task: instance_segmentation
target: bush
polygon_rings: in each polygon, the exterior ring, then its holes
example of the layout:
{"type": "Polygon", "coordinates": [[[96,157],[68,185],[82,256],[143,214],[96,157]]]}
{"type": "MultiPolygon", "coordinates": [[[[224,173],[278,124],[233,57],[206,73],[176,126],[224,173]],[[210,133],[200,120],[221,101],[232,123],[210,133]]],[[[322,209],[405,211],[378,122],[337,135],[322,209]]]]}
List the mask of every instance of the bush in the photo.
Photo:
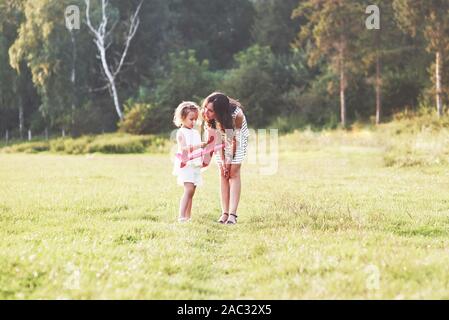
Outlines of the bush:
{"type": "MultiPolygon", "coordinates": [[[[170,131],[175,128],[172,122],[174,112],[177,106],[183,101],[193,101],[200,103],[203,98],[216,89],[217,75],[209,71],[209,64],[207,60],[200,62],[195,58],[195,51],[191,50],[177,53],[170,53],[167,57],[166,65],[158,79],[155,90],[149,91],[140,89],[137,101],[129,100],[125,118],[119,125],[120,131],[133,134],[156,134],[170,131]]],[[[218,75],[222,74],[218,71],[218,75]]]]}
{"type": "Polygon", "coordinates": [[[240,100],[244,106],[249,123],[255,127],[267,125],[273,117],[279,113],[281,108],[279,98],[280,94],[279,85],[275,80],[273,76],[275,72],[275,56],[268,47],[261,47],[256,45],[244,51],[239,53],[235,57],[238,67],[228,72],[223,83],[223,88],[225,93],[240,100]]]}
{"type": "Polygon", "coordinates": [[[110,132],[116,130],[117,115],[115,110],[111,106],[110,98],[107,97],[95,102],[90,101],[80,107],[75,109],[74,116],[74,124],[68,125],[69,131],[74,137],[77,137],[88,134],[101,134],[105,132],[110,132]]]}
{"type": "Polygon", "coordinates": [[[30,142],[22,143],[8,147],[7,147],[2,150],[6,153],[36,153],[48,151],[50,150],[50,144],[47,142],[41,141],[37,141],[35,142],[30,142]]]}
{"type": "Polygon", "coordinates": [[[280,134],[291,133],[295,131],[295,130],[304,128],[308,126],[307,122],[306,122],[302,116],[298,115],[294,115],[290,117],[282,116],[277,117],[271,124],[269,127],[274,129],[278,129],[280,134]]]}
{"type": "Polygon", "coordinates": [[[384,159],[385,165],[399,167],[424,166],[449,163],[449,119],[447,116],[439,119],[434,115],[429,114],[419,115],[415,113],[405,112],[396,115],[394,121],[388,124],[383,125],[383,133],[390,138],[384,140],[388,142],[384,159]]]}
{"type": "Polygon", "coordinates": [[[75,139],[70,138],[65,140],[64,143],[64,153],[71,154],[83,154],[87,153],[87,147],[90,142],[94,139],[93,137],[85,136],[75,139]]]}
{"type": "Polygon", "coordinates": [[[60,152],[64,152],[65,150],[65,139],[61,138],[57,138],[59,139],[51,140],[50,143],[50,151],[53,152],[57,153],[60,152]]]}
{"type": "Polygon", "coordinates": [[[280,116],[290,117],[290,113],[293,108],[292,104],[286,102],[287,93],[295,88],[302,88],[307,82],[309,78],[308,70],[305,64],[305,59],[302,53],[298,51],[294,51],[288,55],[282,56],[276,56],[269,47],[264,47],[255,45],[242,52],[238,53],[235,57],[237,67],[231,70],[227,73],[223,82],[223,91],[229,95],[234,97],[240,100],[245,108],[249,124],[254,127],[259,127],[266,126],[280,116]]]}
{"type": "Polygon", "coordinates": [[[95,153],[95,152],[111,154],[144,153],[145,151],[145,143],[141,137],[129,136],[117,136],[111,137],[105,136],[107,137],[100,137],[87,146],[87,153],[95,153]]]}
{"type": "Polygon", "coordinates": [[[71,154],[75,155],[93,153],[119,154],[138,153],[160,153],[169,151],[170,145],[167,138],[150,135],[140,136],[125,134],[107,134],[96,136],[85,136],[78,138],[60,138],[52,140],[48,142],[39,142],[22,143],[0,149],[1,152],[10,153],[34,153],[46,151],[57,153],[71,154]]]}
{"type": "Polygon", "coordinates": [[[136,134],[140,135],[151,131],[151,117],[150,115],[151,105],[141,103],[137,103],[131,107],[127,106],[125,108],[125,113],[124,118],[119,124],[119,132],[123,132],[132,134],[136,134]]]}
{"type": "Polygon", "coordinates": [[[297,92],[294,88],[285,99],[287,105],[292,105],[293,111],[286,117],[291,118],[301,118],[301,122],[311,124],[318,127],[330,129],[335,129],[338,125],[339,121],[337,116],[338,112],[338,106],[331,101],[327,92],[322,88],[320,88],[321,83],[315,82],[313,86],[304,92],[297,92]]]}

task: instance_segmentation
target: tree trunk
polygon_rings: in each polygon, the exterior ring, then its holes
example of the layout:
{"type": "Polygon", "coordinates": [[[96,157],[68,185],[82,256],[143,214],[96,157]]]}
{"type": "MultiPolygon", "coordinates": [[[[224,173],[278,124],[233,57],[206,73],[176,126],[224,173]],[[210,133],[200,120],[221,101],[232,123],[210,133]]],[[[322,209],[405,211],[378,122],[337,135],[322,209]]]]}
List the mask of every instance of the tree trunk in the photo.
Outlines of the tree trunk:
{"type": "Polygon", "coordinates": [[[118,95],[116,87],[115,80],[112,80],[110,84],[113,97],[115,107],[120,120],[123,120],[124,117],[120,107],[119,98],[118,100],[118,95]]]}
{"type": "Polygon", "coordinates": [[[107,62],[106,53],[104,46],[98,46],[98,47],[100,51],[100,56],[104,72],[109,83],[110,92],[113,99],[116,111],[118,116],[120,120],[123,120],[123,113],[122,113],[119,101],[114,75],[113,75],[107,62]]]}
{"type": "Polygon", "coordinates": [[[73,28],[70,32],[71,36],[72,48],[72,70],[71,75],[72,89],[72,93],[71,120],[71,124],[72,128],[73,128],[75,120],[74,121],[75,115],[75,111],[77,99],[76,80],[76,69],[77,59],[76,44],[76,40],[73,28]]]}
{"type": "Polygon", "coordinates": [[[21,95],[18,95],[19,111],[19,127],[20,139],[23,139],[23,135],[24,121],[24,111],[23,106],[22,99],[21,95]]]}
{"type": "Polygon", "coordinates": [[[346,126],[346,105],[345,96],[346,78],[344,64],[344,55],[342,50],[340,53],[340,106],[341,124],[344,129],[346,126]]]}
{"type": "Polygon", "coordinates": [[[441,73],[442,66],[441,51],[437,51],[436,54],[436,96],[437,112],[439,117],[443,116],[443,111],[442,94],[441,73]]]}
{"type": "Polygon", "coordinates": [[[107,39],[109,34],[114,27],[107,32],[107,28],[109,17],[107,13],[108,0],[102,0],[102,19],[98,28],[96,30],[92,25],[90,17],[90,0],[85,0],[86,6],[86,22],[89,28],[94,35],[95,39],[94,41],[98,49],[105,77],[108,83],[108,87],[110,94],[113,99],[117,115],[121,121],[124,117],[121,108],[118,96],[115,79],[120,72],[126,58],[131,41],[134,37],[138,29],[140,22],[138,15],[143,4],[143,0],[141,0],[135,12],[131,17],[127,36],[125,46],[118,64],[115,68],[109,65],[107,61],[106,52],[110,44],[107,39]]]}
{"type": "Polygon", "coordinates": [[[377,52],[376,63],[376,125],[379,125],[381,122],[382,102],[381,95],[382,86],[381,83],[382,82],[381,71],[381,61],[379,51],[377,52]]]}

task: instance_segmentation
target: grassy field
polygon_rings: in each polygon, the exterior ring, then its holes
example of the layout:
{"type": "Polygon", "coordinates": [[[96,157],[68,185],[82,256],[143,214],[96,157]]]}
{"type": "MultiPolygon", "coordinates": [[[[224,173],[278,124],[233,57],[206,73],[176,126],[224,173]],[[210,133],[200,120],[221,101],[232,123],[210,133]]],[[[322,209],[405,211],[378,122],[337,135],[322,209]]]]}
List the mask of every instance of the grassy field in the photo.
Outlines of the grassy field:
{"type": "Polygon", "coordinates": [[[442,162],[409,166],[391,165],[386,145],[377,132],[358,131],[350,133],[296,133],[282,138],[278,173],[272,176],[260,176],[258,165],[245,165],[243,171],[243,187],[238,226],[224,226],[216,223],[220,213],[217,170],[213,165],[203,176],[205,183],[194,198],[193,221],[182,225],[176,221],[178,202],[182,191],[171,174],[171,164],[168,155],[106,155],[0,154],[0,298],[7,299],[302,299],[369,299],[396,299],[449,298],[449,166],[442,162]]]}

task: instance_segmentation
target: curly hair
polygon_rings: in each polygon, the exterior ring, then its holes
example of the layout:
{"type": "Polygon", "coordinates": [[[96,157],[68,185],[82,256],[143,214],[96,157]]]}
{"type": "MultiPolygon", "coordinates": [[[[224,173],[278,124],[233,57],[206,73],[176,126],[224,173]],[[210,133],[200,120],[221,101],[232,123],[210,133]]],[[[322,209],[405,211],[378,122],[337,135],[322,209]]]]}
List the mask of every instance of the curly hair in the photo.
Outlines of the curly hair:
{"type": "Polygon", "coordinates": [[[189,101],[183,101],[176,109],[174,115],[173,122],[177,127],[181,127],[183,122],[186,118],[190,112],[195,112],[199,115],[199,107],[196,103],[189,101]]]}

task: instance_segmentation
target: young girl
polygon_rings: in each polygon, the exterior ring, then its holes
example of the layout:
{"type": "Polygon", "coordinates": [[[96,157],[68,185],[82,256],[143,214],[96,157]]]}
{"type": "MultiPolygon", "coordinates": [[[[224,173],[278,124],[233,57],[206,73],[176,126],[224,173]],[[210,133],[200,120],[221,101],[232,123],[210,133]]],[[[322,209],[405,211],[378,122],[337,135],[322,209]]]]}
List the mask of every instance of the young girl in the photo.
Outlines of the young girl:
{"type": "Polygon", "coordinates": [[[173,174],[177,176],[177,181],[179,185],[184,186],[184,193],[180,201],[179,212],[179,222],[189,221],[191,217],[192,200],[195,193],[196,187],[202,184],[201,169],[203,166],[203,158],[199,157],[189,160],[189,154],[201,148],[205,147],[208,143],[202,143],[200,134],[194,127],[199,115],[199,108],[194,102],[182,102],[177,108],[174,115],[174,124],[179,128],[176,136],[178,148],[178,154],[182,155],[181,159],[175,158],[173,174]]]}

